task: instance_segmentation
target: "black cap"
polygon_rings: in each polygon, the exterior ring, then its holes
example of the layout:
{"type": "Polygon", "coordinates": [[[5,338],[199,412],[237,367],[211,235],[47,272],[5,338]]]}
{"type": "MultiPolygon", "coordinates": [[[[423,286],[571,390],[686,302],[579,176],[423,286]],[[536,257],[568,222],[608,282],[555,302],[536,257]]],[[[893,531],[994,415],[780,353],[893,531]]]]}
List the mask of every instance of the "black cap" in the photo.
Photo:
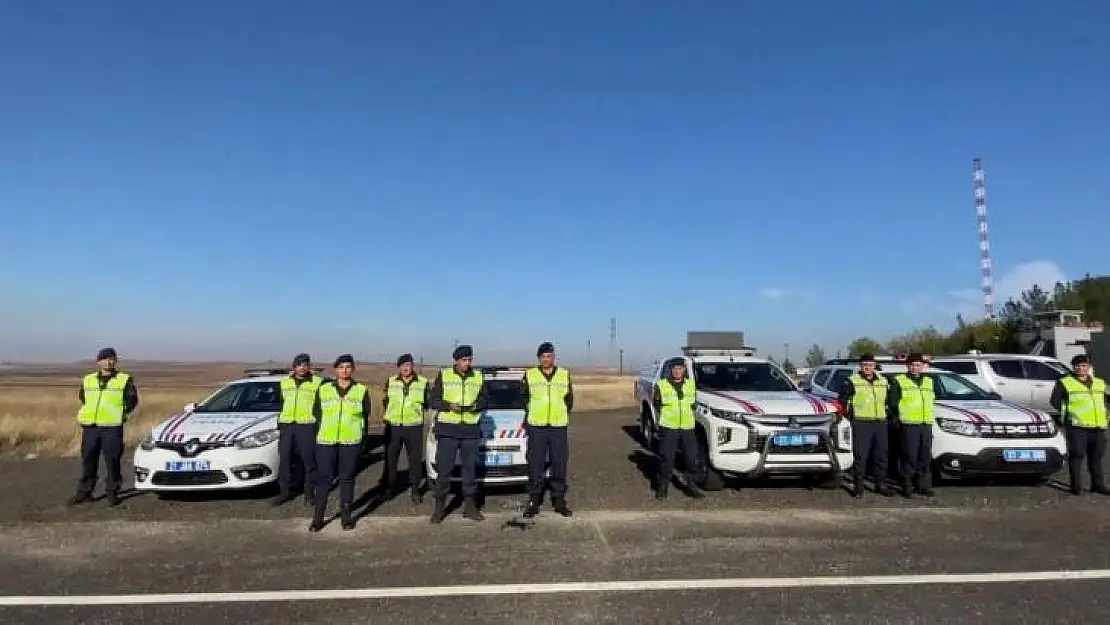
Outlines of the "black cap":
{"type": "Polygon", "coordinates": [[[923,354],[919,352],[911,352],[908,356],[907,363],[924,363],[925,361],[923,354]]]}
{"type": "Polygon", "coordinates": [[[97,353],[96,360],[100,360],[108,358],[118,358],[117,353],[115,349],[111,347],[107,347],[105,348],[101,348],[97,353]]]}
{"type": "Polygon", "coordinates": [[[668,370],[676,366],[686,366],[685,358],[676,357],[672,358],[665,362],[664,367],[667,371],[668,370]]]}
{"type": "Polygon", "coordinates": [[[340,365],[345,363],[353,365],[355,364],[355,360],[351,354],[342,354],[336,358],[333,364],[333,367],[337,367],[340,365]]]}
{"type": "Polygon", "coordinates": [[[1088,356],[1084,354],[1078,354],[1071,359],[1072,368],[1079,364],[1089,364],[1090,360],[1088,356]]]}
{"type": "Polygon", "coordinates": [[[452,357],[454,360],[458,360],[462,358],[473,358],[473,350],[472,346],[468,345],[458,345],[453,352],[452,357]]]}
{"type": "Polygon", "coordinates": [[[408,353],[402,355],[398,358],[395,365],[399,367],[403,364],[408,363],[413,363],[414,359],[412,355],[408,353]]]}
{"type": "Polygon", "coordinates": [[[554,345],[550,342],[545,342],[540,344],[537,350],[537,357],[541,356],[541,355],[555,352],[554,345]]]}
{"type": "Polygon", "coordinates": [[[874,355],[870,353],[865,353],[860,355],[859,360],[861,362],[876,362],[876,359],[874,355]]]}
{"type": "Polygon", "coordinates": [[[309,354],[305,353],[299,353],[293,358],[292,365],[297,366],[303,364],[311,364],[311,358],[309,354]]]}

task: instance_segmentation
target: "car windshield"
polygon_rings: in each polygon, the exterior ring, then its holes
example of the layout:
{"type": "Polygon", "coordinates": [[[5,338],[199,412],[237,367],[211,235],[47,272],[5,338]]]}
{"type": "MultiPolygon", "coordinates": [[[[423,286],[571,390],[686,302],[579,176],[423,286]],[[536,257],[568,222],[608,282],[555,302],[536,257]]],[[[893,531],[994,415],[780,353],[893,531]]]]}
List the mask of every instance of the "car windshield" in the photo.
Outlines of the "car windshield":
{"type": "Polygon", "coordinates": [[[522,379],[487,379],[484,383],[488,401],[486,409],[503,410],[524,410],[524,405],[522,391],[522,379]]]}
{"type": "MultiPolygon", "coordinates": [[[[936,400],[954,400],[958,401],[981,400],[987,400],[992,399],[987,391],[975,385],[966,379],[956,374],[948,373],[930,373],[924,374],[933,380],[936,400]]],[[[893,384],[896,373],[885,373],[885,375],[893,384]]]]}
{"type": "Polygon", "coordinates": [[[280,383],[276,381],[232,383],[221,389],[203,404],[196,407],[194,412],[203,413],[234,412],[276,412],[281,410],[281,400],[280,383]]]}
{"type": "Polygon", "coordinates": [[[697,363],[694,367],[694,380],[698,389],[709,391],[748,391],[781,392],[797,390],[793,383],[776,367],[768,363],[748,362],[736,362],[734,363],[697,363]]]}

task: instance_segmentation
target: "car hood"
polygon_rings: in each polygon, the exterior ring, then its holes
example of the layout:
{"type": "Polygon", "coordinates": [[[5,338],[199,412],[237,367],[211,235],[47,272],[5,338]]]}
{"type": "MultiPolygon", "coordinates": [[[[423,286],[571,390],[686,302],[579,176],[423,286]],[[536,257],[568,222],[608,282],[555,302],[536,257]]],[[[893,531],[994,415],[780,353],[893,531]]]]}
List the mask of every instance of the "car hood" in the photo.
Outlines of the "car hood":
{"type": "Polygon", "coordinates": [[[956,400],[937,400],[935,406],[934,417],[965,420],[975,423],[1018,424],[1043,424],[1048,420],[1044,415],[1038,412],[1009,402],[998,400],[976,400],[972,401],[956,400]]]}
{"type": "Polygon", "coordinates": [[[832,413],[836,410],[831,404],[813,395],[800,391],[783,391],[769,392],[747,391],[714,391],[698,390],[697,397],[699,402],[716,409],[749,414],[788,415],[811,415],[832,413]]]}
{"type": "Polygon", "coordinates": [[[180,443],[195,439],[205,443],[231,442],[241,437],[261,431],[276,428],[277,412],[261,413],[256,412],[246,413],[183,413],[170,418],[154,429],[154,439],[159,442],[180,443]]]}
{"type": "Polygon", "coordinates": [[[479,424],[484,439],[518,439],[527,438],[524,429],[525,410],[512,410],[498,409],[483,411],[480,417],[479,424]]]}

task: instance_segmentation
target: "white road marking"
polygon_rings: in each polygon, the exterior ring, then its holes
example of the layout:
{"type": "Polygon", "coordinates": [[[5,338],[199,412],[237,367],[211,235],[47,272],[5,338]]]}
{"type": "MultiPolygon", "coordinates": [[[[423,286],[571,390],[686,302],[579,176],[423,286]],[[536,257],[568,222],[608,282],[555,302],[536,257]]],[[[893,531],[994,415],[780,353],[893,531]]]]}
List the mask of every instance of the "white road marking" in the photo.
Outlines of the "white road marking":
{"type": "Polygon", "coordinates": [[[439,586],[237,592],[46,596],[0,596],[0,607],[190,604],[309,601],[366,600],[468,596],[632,592],[687,591],[734,589],[770,589],[951,584],[957,585],[1026,582],[1056,582],[1102,580],[1110,579],[1110,569],[1004,572],[969,574],[945,574],[744,578],[645,580],[560,583],[439,586]]]}

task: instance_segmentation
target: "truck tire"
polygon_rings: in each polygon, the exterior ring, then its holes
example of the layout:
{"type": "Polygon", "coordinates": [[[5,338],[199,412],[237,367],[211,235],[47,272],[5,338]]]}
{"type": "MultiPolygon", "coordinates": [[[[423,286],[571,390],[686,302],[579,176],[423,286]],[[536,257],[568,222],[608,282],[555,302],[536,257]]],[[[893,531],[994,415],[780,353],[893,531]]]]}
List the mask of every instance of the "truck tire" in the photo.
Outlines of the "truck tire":
{"type": "Polygon", "coordinates": [[[708,492],[720,491],[725,487],[725,481],[723,475],[711,467],[709,463],[708,450],[708,442],[703,428],[699,427],[697,430],[697,437],[698,441],[697,450],[698,456],[696,461],[702,468],[704,476],[702,480],[701,489],[708,492]]]}
{"type": "Polygon", "coordinates": [[[640,441],[644,448],[653,453],[657,453],[657,445],[649,409],[645,407],[641,407],[639,423],[640,429],[640,441]]]}

